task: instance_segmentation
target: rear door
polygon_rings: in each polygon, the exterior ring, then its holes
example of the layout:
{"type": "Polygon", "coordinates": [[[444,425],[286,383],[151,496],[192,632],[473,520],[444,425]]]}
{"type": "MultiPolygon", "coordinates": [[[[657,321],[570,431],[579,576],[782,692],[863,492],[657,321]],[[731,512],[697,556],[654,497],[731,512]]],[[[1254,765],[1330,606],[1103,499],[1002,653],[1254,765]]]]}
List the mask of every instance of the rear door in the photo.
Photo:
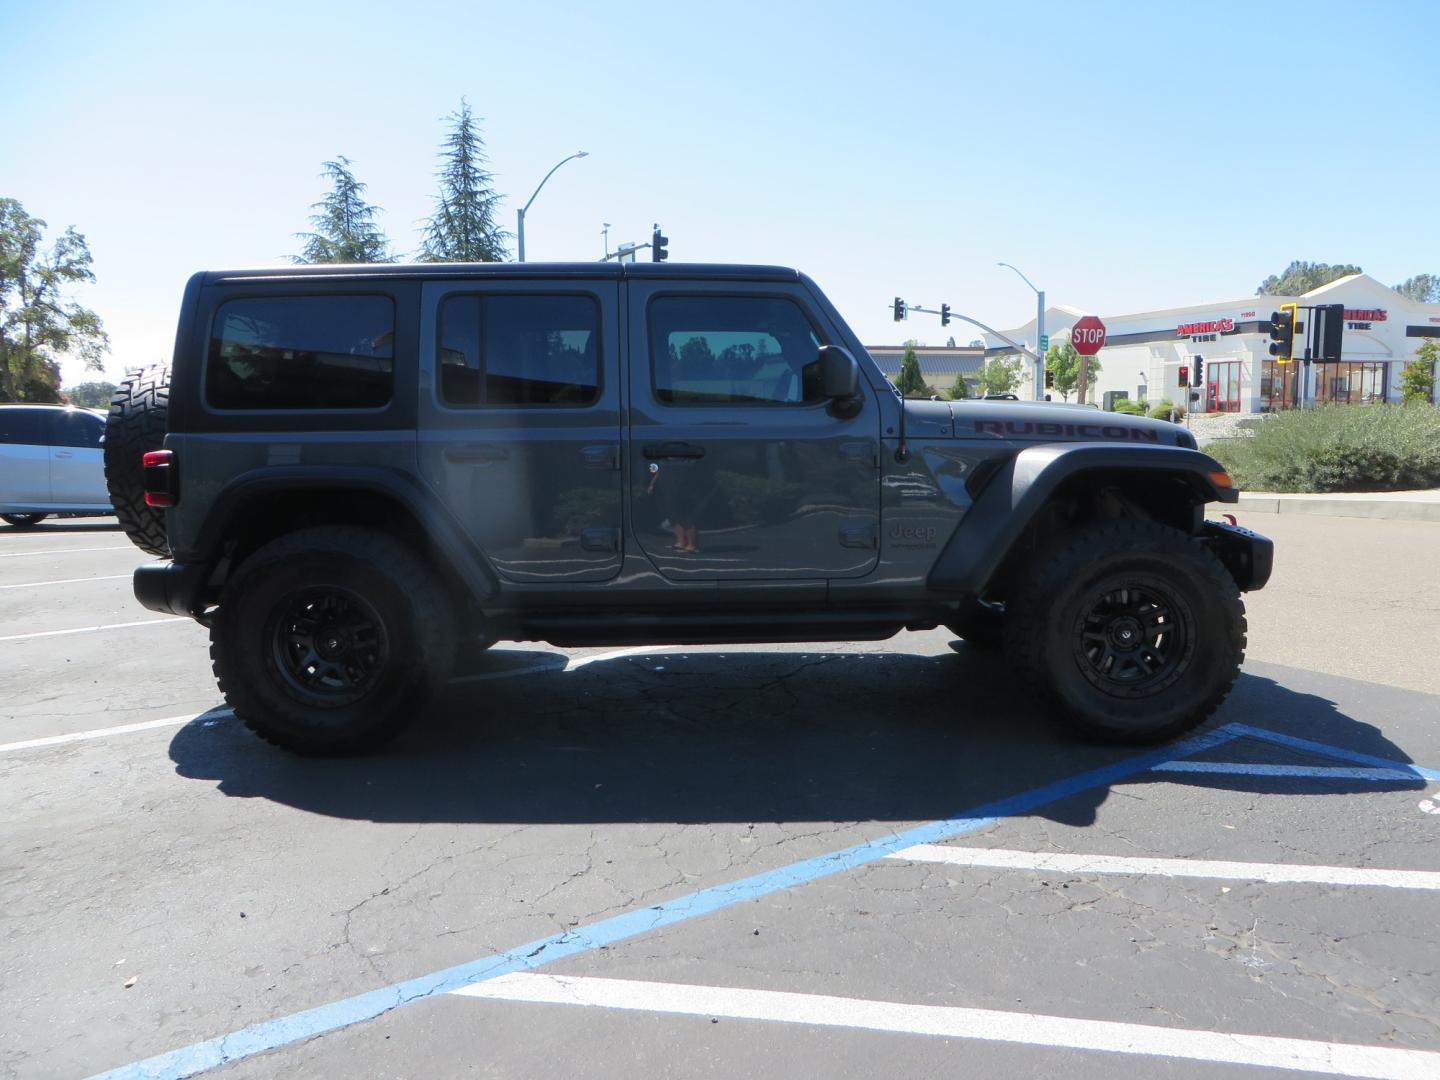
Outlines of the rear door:
{"type": "Polygon", "coordinates": [[[663,575],[676,581],[817,580],[865,575],[877,564],[879,507],[879,409],[870,388],[861,382],[858,409],[840,410],[819,395],[817,352],[835,336],[798,282],[747,289],[739,282],[629,281],[630,397],[630,479],[635,541],[663,575]]]}
{"type": "Polygon", "coordinates": [[[87,506],[109,506],[109,499],[104,476],[103,452],[100,444],[106,424],[101,417],[83,410],[73,409],[59,412],[53,423],[49,468],[53,502],[62,505],[87,506]]]}
{"type": "Polygon", "coordinates": [[[0,406],[0,505],[45,505],[51,502],[50,474],[49,470],[51,417],[62,410],[17,406],[0,406]]]}
{"type": "Polygon", "coordinates": [[[618,574],[621,563],[622,488],[620,466],[620,420],[618,283],[528,278],[522,281],[475,280],[428,283],[423,290],[421,337],[422,378],[417,439],[421,472],[491,561],[501,579],[517,583],[576,583],[608,580],[618,574]]]}

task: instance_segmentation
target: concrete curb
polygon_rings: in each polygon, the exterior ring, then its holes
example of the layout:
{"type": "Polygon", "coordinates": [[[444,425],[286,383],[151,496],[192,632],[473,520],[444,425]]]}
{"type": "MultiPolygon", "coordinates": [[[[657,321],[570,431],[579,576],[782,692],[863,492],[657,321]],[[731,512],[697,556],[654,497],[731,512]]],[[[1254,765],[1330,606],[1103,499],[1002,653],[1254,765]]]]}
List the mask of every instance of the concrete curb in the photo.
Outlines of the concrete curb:
{"type": "Polygon", "coordinates": [[[1233,510],[1253,513],[1276,513],[1436,522],[1440,524],[1440,491],[1332,495],[1320,494],[1241,494],[1233,510]]]}

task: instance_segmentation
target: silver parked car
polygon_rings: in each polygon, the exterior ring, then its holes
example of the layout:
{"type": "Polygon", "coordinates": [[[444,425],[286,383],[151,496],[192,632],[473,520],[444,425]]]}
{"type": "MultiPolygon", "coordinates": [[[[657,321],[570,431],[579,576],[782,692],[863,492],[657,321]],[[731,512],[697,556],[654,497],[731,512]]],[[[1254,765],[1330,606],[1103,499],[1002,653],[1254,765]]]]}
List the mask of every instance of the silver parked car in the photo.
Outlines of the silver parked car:
{"type": "Polygon", "coordinates": [[[102,444],[107,414],[100,411],[54,405],[0,405],[0,518],[15,526],[30,526],[55,513],[113,513],[105,482],[102,444]]]}

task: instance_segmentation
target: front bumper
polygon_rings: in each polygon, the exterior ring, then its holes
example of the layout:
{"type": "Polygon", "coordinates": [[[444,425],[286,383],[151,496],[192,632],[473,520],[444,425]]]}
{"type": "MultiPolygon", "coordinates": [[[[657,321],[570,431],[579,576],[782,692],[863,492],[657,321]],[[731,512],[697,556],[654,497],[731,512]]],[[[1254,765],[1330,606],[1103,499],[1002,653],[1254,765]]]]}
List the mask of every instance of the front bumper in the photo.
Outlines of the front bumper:
{"type": "Polygon", "coordinates": [[[1226,567],[1242,592],[1260,590],[1268,581],[1273,567],[1273,541],[1267,537],[1229,522],[1205,520],[1200,538],[1211,546],[1217,556],[1226,567]]]}
{"type": "Polygon", "coordinates": [[[133,576],[133,591],[141,606],[154,611],[198,618],[203,604],[201,592],[206,580],[205,566],[167,561],[137,566],[133,576]]]}

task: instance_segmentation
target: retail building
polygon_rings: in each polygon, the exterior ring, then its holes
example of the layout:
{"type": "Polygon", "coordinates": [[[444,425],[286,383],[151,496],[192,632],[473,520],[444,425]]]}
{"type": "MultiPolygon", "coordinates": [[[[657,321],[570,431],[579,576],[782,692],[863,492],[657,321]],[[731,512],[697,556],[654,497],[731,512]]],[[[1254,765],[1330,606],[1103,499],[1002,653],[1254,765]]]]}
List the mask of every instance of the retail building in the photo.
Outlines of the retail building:
{"type": "MultiPolygon", "coordinates": [[[[1259,296],[1129,314],[1099,314],[1106,327],[1106,345],[1097,356],[1102,369],[1089,397],[1097,403],[1120,396],[1154,402],[1164,399],[1183,405],[1190,389],[1180,385],[1180,369],[1194,370],[1196,356],[1202,359],[1203,383],[1192,409],[1207,412],[1265,412],[1295,407],[1301,403],[1368,403],[1399,400],[1401,369],[1426,339],[1440,337],[1440,304],[1417,303],[1365,274],[1350,275],[1297,297],[1259,296]],[[1301,305],[1300,321],[1306,322],[1305,306],[1344,305],[1343,355],[1339,362],[1309,364],[1295,363],[1282,364],[1270,355],[1270,314],[1286,301],[1301,305]]],[[[1052,344],[1065,340],[1073,324],[1087,312],[1056,304],[1045,311],[1045,328],[1052,344]]],[[[1033,349],[1036,337],[1033,320],[1002,334],[1033,349]]],[[[1000,336],[986,334],[986,356],[1015,351],[1000,336]]],[[[1303,348],[1304,335],[1296,334],[1297,356],[1303,348]]],[[[1027,379],[1019,394],[1029,396],[1031,381],[1027,379]]]]}

